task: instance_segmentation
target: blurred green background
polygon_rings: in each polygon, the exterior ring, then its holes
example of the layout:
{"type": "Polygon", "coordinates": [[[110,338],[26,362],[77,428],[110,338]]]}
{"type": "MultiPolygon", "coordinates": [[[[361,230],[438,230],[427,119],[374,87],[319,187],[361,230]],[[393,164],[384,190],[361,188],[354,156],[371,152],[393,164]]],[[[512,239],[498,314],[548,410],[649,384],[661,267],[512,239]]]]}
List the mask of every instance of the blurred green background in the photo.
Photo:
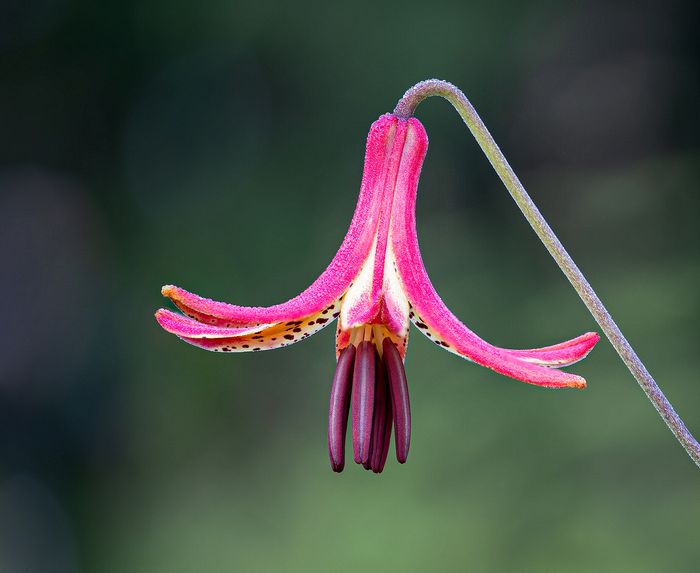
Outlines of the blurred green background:
{"type": "MultiPolygon", "coordinates": [[[[699,55],[695,2],[543,2],[267,3],[50,0],[4,0],[0,22],[0,241],[4,327],[0,348],[0,573],[35,572],[350,571],[647,572],[699,570],[700,475],[606,342],[573,369],[589,380],[586,391],[548,391],[509,380],[440,351],[414,331],[407,356],[414,429],[410,461],[403,467],[390,460],[380,478],[351,464],[341,476],[330,472],[326,448],[327,404],[334,363],[333,328],[283,351],[219,356],[186,345],[157,328],[152,312],[163,303],[158,288],[171,282],[212,298],[256,306],[283,301],[305,288],[324,268],[344,236],[359,188],[366,131],[414,82],[431,77],[447,78],[466,91],[530,192],[692,430],[700,434],[698,179],[700,175],[699,55]]],[[[455,313],[487,340],[505,347],[533,347],[557,342],[597,327],[527,225],[454,112],[444,101],[430,100],[418,110],[432,140],[420,187],[418,223],[424,258],[437,289],[455,313]]]]}

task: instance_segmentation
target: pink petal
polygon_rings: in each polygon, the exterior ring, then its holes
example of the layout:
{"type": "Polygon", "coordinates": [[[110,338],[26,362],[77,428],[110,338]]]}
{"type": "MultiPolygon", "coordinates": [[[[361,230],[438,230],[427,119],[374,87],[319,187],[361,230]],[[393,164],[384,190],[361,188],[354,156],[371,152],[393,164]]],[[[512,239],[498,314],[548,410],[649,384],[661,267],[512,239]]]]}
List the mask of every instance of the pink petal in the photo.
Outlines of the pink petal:
{"type": "MultiPolygon", "coordinates": [[[[165,330],[193,345],[210,351],[239,352],[269,350],[291,345],[307,338],[332,322],[336,317],[330,312],[329,307],[316,314],[298,320],[269,324],[264,324],[251,327],[224,327],[205,324],[165,309],[160,309],[156,314],[156,319],[165,330]]],[[[339,305],[337,301],[331,305],[335,308],[339,305]]]]}
{"type": "Polygon", "coordinates": [[[370,297],[373,304],[368,318],[374,318],[380,310],[379,306],[384,293],[387,252],[391,219],[391,212],[398,173],[407,133],[408,122],[404,120],[397,120],[396,133],[391,151],[387,157],[383,180],[384,189],[382,207],[377,234],[377,240],[375,253],[370,297]]]}
{"type": "MultiPolygon", "coordinates": [[[[427,150],[427,136],[420,122],[412,117],[401,164],[394,201],[391,233],[398,271],[417,320],[424,324],[436,334],[435,343],[457,354],[502,374],[528,383],[549,387],[585,387],[585,381],[582,377],[530,363],[528,359],[537,354],[538,350],[525,351],[521,355],[492,346],[477,336],[452,314],[437,294],[425,270],[419,250],[415,224],[416,193],[421,166],[427,150]]],[[[546,359],[572,341],[541,351],[546,359]]]]}
{"type": "Polygon", "coordinates": [[[581,360],[587,356],[599,340],[600,336],[595,332],[588,332],[578,337],[559,344],[540,348],[524,350],[506,350],[510,353],[525,361],[548,366],[558,367],[571,365],[581,360]]]}
{"type": "MultiPolygon", "coordinates": [[[[599,334],[592,332],[580,336],[576,338],[556,345],[533,349],[520,350],[502,349],[520,360],[527,362],[544,366],[555,367],[568,366],[585,358],[599,340],[599,334]]],[[[436,331],[430,328],[413,310],[410,314],[410,319],[425,336],[434,341],[441,340],[441,335],[436,331]]],[[[487,342],[481,341],[490,346],[487,342]]]]}
{"type": "Polygon", "coordinates": [[[335,256],[324,272],[302,293],[284,303],[266,307],[250,307],[233,305],[204,298],[172,285],[165,285],[162,290],[163,295],[172,299],[182,309],[202,322],[209,322],[211,317],[219,327],[222,322],[237,326],[242,326],[296,320],[321,311],[343,294],[357,274],[368,255],[379,221],[381,200],[383,189],[381,178],[384,171],[384,163],[390,152],[396,130],[397,118],[387,113],[372,124],[367,140],[364,172],[357,206],[349,229],[343,242],[335,256]]]}
{"type": "Polygon", "coordinates": [[[178,313],[165,309],[160,309],[155,313],[156,319],[163,329],[170,333],[183,337],[192,338],[228,338],[253,334],[262,330],[270,327],[277,323],[259,325],[244,327],[231,327],[217,326],[203,323],[178,313]]]}
{"type": "Polygon", "coordinates": [[[385,325],[389,332],[396,335],[397,337],[405,339],[408,335],[408,331],[410,306],[402,283],[396,268],[396,259],[393,252],[393,248],[389,245],[386,256],[384,275],[382,305],[380,315],[381,323],[385,325]]]}
{"type": "Polygon", "coordinates": [[[368,257],[345,296],[340,321],[342,329],[347,330],[365,324],[380,323],[384,325],[393,333],[401,337],[405,336],[409,326],[408,315],[409,304],[395,269],[395,260],[389,240],[394,196],[396,189],[400,164],[403,156],[409,121],[396,118],[396,131],[393,143],[385,158],[383,172],[379,180],[383,189],[381,203],[379,222],[375,239],[368,257]]]}

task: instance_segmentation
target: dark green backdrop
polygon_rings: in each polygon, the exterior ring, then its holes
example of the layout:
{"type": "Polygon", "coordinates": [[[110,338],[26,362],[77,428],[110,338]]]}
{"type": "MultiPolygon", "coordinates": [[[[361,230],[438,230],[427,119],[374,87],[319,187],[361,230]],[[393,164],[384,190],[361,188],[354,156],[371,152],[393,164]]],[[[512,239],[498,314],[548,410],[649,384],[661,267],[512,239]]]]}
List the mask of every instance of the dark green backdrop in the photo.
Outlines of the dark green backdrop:
{"type": "MultiPolygon", "coordinates": [[[[326,454],[326,416],[334,346],[331,328],[291,349],[252,355],[215,355],[184,345],[158,328],[153,318],[162,284],[173,282],[210,297],[251,305],[279,303],[300,291],[324,268],[344,236],[358,192],[367,127],[413,83],[431,76],[449,79],[470,97],[530,192],[691,428],[700,433],[699,324],[700,245],[697,228],[700,131],[697,109],[700,53],[693,2],[494,2],[314,3],[8,0],[0,20],[0,298],[3,315],[0,351],[0,572],[16,572],[373,571],[696,572],[699,560],[700,476],[605,341],[574,370],[589,379],[586,391],[548,391],[503,378],[436,349],[414,331],[407,358],[414,424],[411,455],[405,467],[391,461],[380,478],[350,466],[341,476],[331,473],[326,454]]],[[[446,303],[473,329],[501,347],[530,347],[553,343],[597,327],[537,240],[449,105],[433,99],[418,109],[431,141],[419,195],[418,226],[426,265],[446,303]]]]}

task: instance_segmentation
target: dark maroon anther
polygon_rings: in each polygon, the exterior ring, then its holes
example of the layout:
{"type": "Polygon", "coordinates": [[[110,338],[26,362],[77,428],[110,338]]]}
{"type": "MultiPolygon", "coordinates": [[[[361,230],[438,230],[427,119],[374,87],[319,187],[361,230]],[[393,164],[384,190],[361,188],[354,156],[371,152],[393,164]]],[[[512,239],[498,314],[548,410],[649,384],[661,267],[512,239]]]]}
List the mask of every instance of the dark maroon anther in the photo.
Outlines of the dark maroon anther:
{"type": "Polygon", "coordinates": [[[383,360],[377,354],[376,361],[375,376],[376,380],[375,389],[375,394],[370,461],[370,467],[375,473],[379,473],[384,445],[384,439],[386,431],[385,424],[387,416],[387,407],[389,400],[388,391],[383,360]]]}
{"type": "Polygon", "coordinates": [[[354,345],[350,345],[340,352],[333,379],[330,398],[328,429],[328,444],[331,466],[334,472],[340,472],[344,469],[345,444],[350,402],[353,369],[356,351],[354,345]]]}
{"type": "Polygon", "coordinates": [[[375,370],[375,347],[373,343],[364,340],[358,345],[355,358],[353,377],[352,400],[353,437],[354,459],[357,464],[364,464],[369,460],[374,402],[375,370]]]}
{"type": "Polygon", "coordinates": [[[394,421],[395,439],[397,460],[401,463],[405,463],[409,452],[411,427],[409,397],[405,371],[402,359],[395,345],[388,337],[383,340],[383,354],[391,397],[394,421]]]}
{"type": "Polygon", "coordinates": [[[392,413],[392,400],[390,399],[388,383],[387,384],[387,397],[386,404],[387,412],[385,422],[383,446],[378,466],[374,469],[375,473],[380,473],[383,471],[387,458],[391,440],[391,434],[393,418],[392,413]]]}

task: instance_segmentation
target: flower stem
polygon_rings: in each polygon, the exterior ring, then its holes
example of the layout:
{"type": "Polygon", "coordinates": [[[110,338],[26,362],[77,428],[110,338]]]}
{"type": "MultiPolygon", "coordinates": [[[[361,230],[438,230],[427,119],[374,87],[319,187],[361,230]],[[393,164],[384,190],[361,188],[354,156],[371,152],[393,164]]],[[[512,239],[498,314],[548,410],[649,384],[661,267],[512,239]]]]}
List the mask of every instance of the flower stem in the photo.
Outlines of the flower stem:
{"type": "Polygon", "coordinates": [[[533,229],[570,282],[609,340],[616,351],[674,435],[698,467],[700,467],[700,445],[687,428],[627,340],[595,292],[542,215],[528,194],[468,99],[457,87],[445,81],[433,79],[418,83],[407,91],[395,107],[394,114],[403,118],[411,117],[419,104],[425,99],[432,96],[440,96],[448,100],[455,108],[475,138],[518,206],[533,229]]]}

